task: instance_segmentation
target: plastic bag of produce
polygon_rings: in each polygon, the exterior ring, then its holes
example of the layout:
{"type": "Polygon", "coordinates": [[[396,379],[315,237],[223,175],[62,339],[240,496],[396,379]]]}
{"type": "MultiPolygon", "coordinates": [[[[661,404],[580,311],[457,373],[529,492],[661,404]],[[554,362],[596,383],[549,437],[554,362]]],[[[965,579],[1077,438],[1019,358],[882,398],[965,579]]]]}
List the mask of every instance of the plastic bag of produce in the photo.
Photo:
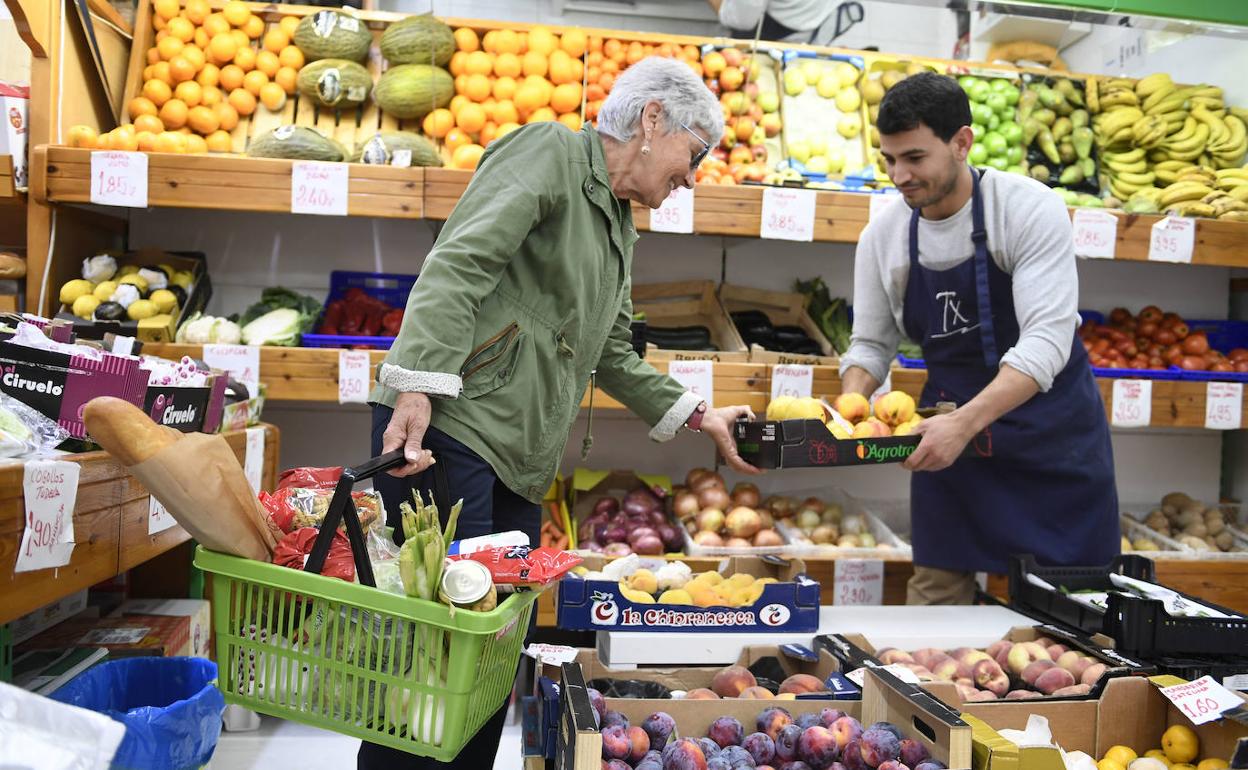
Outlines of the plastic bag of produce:
{"type": "MultiPolygon", "coordinates": [[[[288,487],[271,493],[261,492],[258,497],[273,523],[284,532],[289,533],[303,527],[321,527],[333,496],[333,489],[288,487]]],[[[367,531],[384,523],[384,515],[380,493],[370,490],[352,491],[352,496],[362,528],[367,531]]],[[[344,531],[345,523],[340,523],[339,530],[344,531]]]]}
{"type": "MultiPolygon", "coordinates": [[[[277,544],[274,553],[273,563],[278,565],[300,570],[304,568],[315,544],[319,531],[316,527],[302,527],[288,534],[277,544]]],[[[355,581],[355,568],[351,546],[343,532],[335,532],[320,575],[337,578],[350,582],[355,581]]]]}
{"type": "Polygon", "coordinates": [[[23,457],[47,452],[55,448],[70,437],[69,433],[57,423],[23,403],[5,394],[0,394],[0,458],[23,457]]]}

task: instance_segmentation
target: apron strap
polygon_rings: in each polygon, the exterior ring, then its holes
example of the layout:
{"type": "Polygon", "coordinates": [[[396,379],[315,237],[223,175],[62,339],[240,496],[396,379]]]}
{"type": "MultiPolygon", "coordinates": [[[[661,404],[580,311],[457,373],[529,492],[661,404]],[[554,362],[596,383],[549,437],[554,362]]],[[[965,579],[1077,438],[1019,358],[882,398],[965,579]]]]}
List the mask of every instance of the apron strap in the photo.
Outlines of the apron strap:
{"type": "MultiPolygon", "coordinates": [[[[972,169],[973,189],[972,208],[973,228],[971,237],[974,249],[974,268],[981,341],[985,364],[989,369],[998,367],[1000,360],[997,349],[990,297],[990,285],[988,275],[988,258],[987,237],[983,201],[980,188],[981,172],[972,169]]],[[[917,251],[917,238],[912,238],[912,251],[917,251]]],[[[917,230],[917,219],[913,226],[917,230]]]]}
{"type": "Polygon", "coordinates": [[[909,227],[909,258],[910,270],[912,275],[920,269],[919,258],[919,226],[921,211],[918,207],[912,210],[909,227]]]}

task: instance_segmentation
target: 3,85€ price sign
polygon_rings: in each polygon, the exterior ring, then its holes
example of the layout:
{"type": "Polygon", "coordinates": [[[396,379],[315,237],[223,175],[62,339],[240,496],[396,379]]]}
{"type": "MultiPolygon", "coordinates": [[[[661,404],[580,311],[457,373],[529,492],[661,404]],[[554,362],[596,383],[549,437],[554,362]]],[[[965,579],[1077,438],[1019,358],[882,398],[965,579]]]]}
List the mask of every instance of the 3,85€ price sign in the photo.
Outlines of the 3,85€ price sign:
{"type": "Polygon", "coordinates": [[[96,151],[91,153],[91,175],[90,202],[103,205],[144,208],[148,207],[148,156],[141,152],[96,151]]]}
{"type": "Polygon", "coordinates": [[[766,187],[763,192],[762,213],[760,231],[760,237],[765,238],[809,242],[813,240],[815,213],[816,191],[800,189],[766,187]]]}
{"type": "Polygon", "coordinates": [[[303,161],[292,164],[291,201],[291,212],[296,213],[337,216],[347,216],[349,165],[342,163],[328,163],[303,161]]]}
{"type": "Polygon", "coordinates": [[[1115,258],[1118,218],[1113,214],[1096,209],[1076,209],[1073,217],[1072,226],[1075,254],[1081,257],[1111,259],[1115,258]]]}

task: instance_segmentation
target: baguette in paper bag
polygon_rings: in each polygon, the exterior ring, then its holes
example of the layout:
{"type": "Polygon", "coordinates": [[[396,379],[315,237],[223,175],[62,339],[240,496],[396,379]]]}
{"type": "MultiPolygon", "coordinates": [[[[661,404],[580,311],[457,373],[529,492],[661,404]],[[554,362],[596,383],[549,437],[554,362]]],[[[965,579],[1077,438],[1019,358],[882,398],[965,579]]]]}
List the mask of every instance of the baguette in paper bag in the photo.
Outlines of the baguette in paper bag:
{"type": "Polygon", "coordinates": [[[267,516],[250,487],[235,455],[221,435],[187,434],[155,424],[142,410],[118,398],[102,397],[91,400],[84,409],[83,419],[89,433],[103,448],[119,460],[160,501],[179,524],[200,543],[211,550],[267,562],[271,561],[277,540],[267,516]]]}

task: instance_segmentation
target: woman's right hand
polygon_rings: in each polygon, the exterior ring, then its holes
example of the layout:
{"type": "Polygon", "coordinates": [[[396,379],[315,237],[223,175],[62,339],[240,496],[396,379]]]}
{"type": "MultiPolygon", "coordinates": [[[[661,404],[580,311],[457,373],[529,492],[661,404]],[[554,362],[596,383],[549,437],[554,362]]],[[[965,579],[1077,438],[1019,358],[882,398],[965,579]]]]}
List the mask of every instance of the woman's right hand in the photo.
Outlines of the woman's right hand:
{"type": "Polygon", "coordinates": [[[424,393],[398,393],[392,416],[386,429],[383,434],[383,454],[399,449],[403,449],[408,464],[388,472],[397,477],[405,477],[423,472],[435,462],[431,451],[422,448],[423,438],[430,422],[431,412],[430,398],[424,393]]]}

